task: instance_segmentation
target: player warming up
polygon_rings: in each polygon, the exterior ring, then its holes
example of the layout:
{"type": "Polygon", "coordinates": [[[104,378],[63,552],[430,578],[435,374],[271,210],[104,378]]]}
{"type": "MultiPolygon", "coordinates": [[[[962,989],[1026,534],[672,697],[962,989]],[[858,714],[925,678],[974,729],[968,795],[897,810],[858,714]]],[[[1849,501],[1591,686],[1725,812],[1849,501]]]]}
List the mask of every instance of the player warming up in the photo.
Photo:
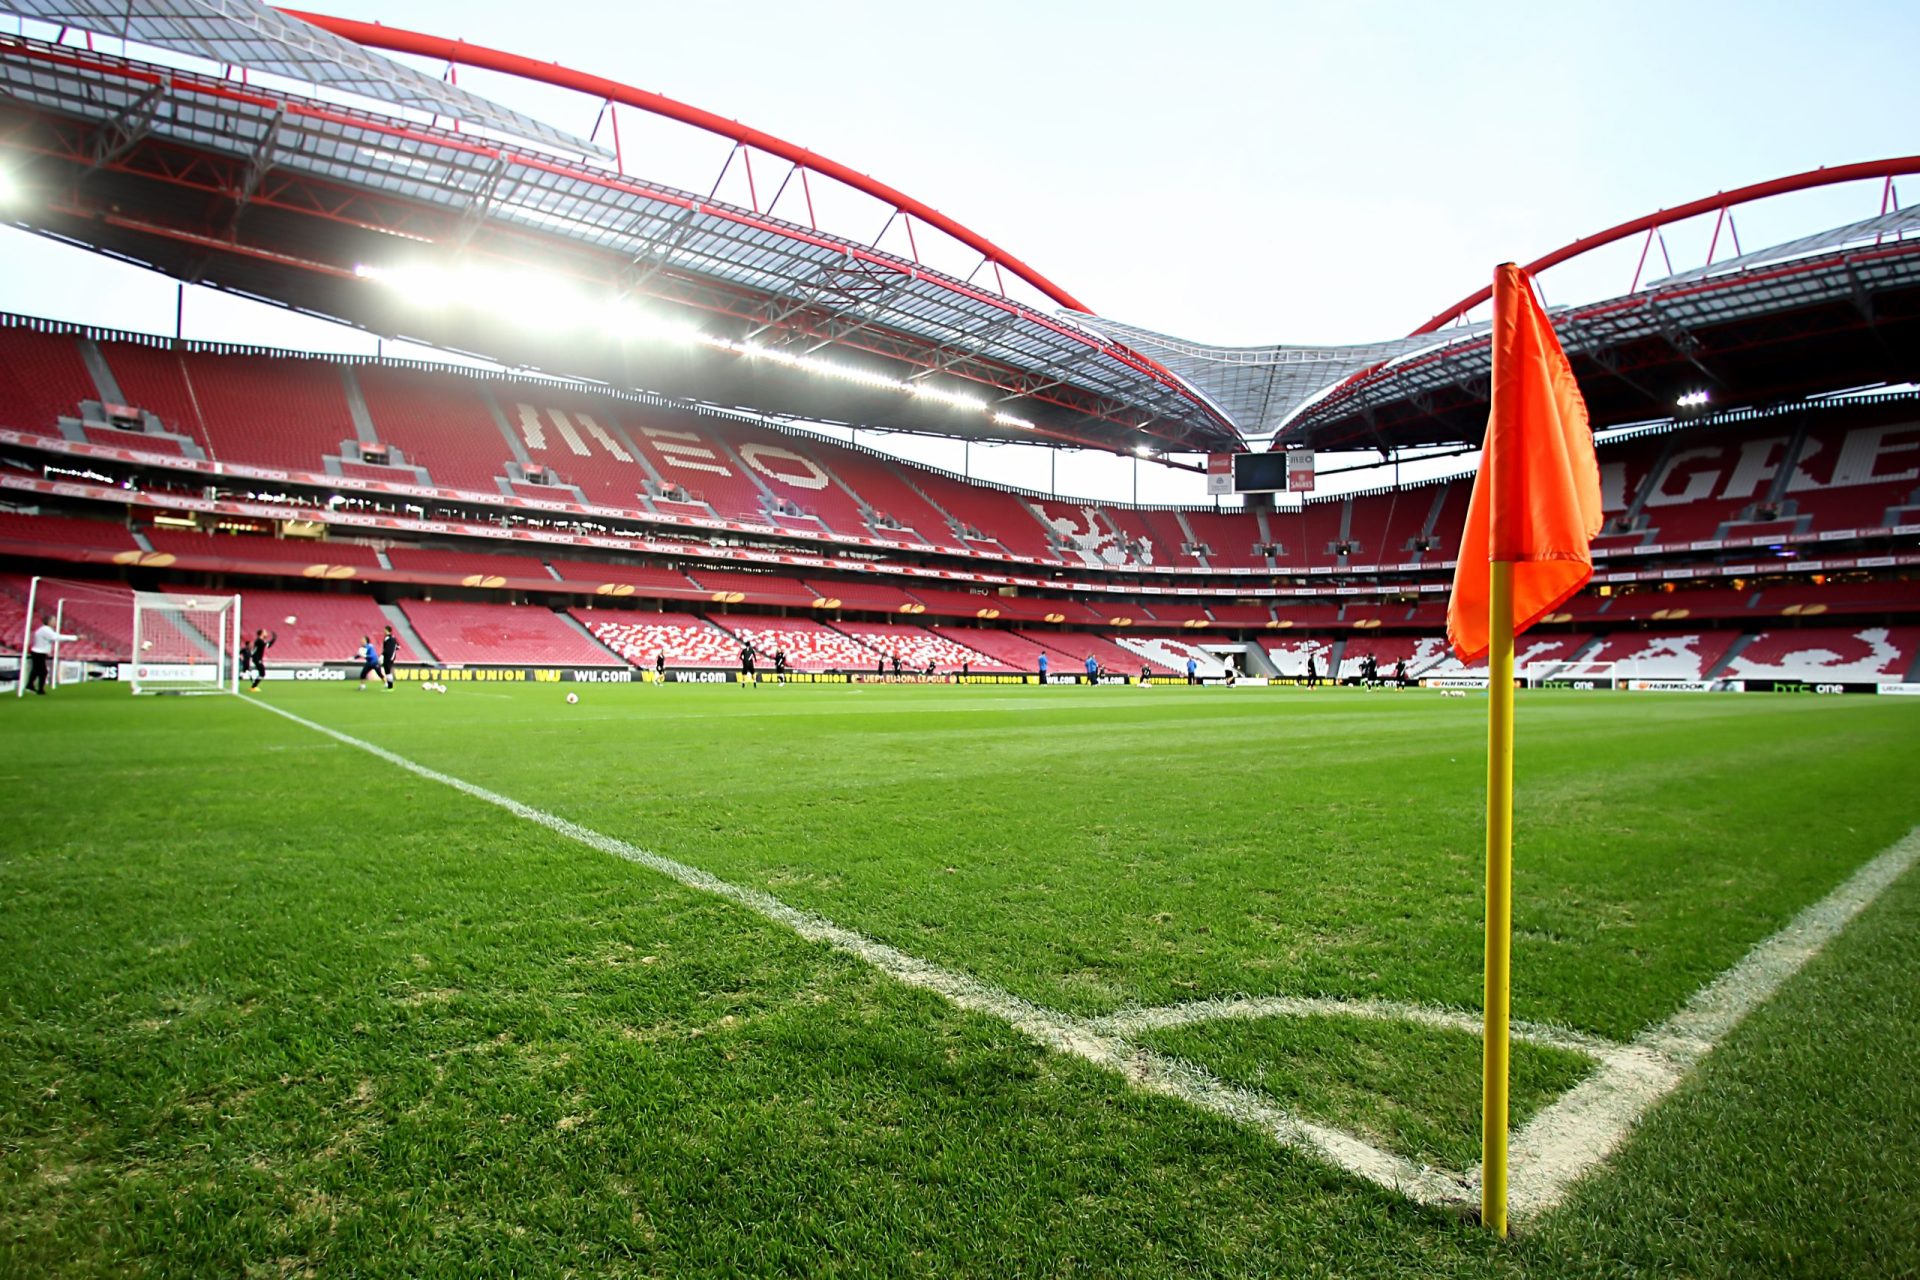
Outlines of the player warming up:
{"type": "Polygon", "coordinates": [[[358,689],[363,692],[367,686],[367,679],[380,676],[380,660],[378,651],[370,636],[363,635],[363,642],[360,654],[362,669],[360,673],[358,689]]]}
{"type": "Polygon", "coordinates": [[[250,690],[257,690],[265,674],[264,663],[265,652],[277,642],[277,633],[270,634],[263,629],[257,629],[253,639],[242,646],[241,675],[246,675],[250,667],[252,672],[250,690]]]}
{"type": "Polygon", "coordinates": [[[50,621],[44,621],[32,634],[29,649],[29,675],[26,688],[38,695],[46,695],[51,656],[56,642],[69,643],[76,641],[78,636],[58,633],[50,621]]]}
{"type": "Polygon", "coordinates": [[[755,667],[757,651],[753,642],[749,640],[744,643],[740,653],[741,675],[741,684],[750,686],[756,684],[755,667]]]}
{"type": "Polygon", "coordinates": [[[391,690],[394,686],[394,667],[397,648],[397,639],[394,634],[392,626],[388,625],[385,629],[381,645],[381,667],[387,689],[391,690]]]}

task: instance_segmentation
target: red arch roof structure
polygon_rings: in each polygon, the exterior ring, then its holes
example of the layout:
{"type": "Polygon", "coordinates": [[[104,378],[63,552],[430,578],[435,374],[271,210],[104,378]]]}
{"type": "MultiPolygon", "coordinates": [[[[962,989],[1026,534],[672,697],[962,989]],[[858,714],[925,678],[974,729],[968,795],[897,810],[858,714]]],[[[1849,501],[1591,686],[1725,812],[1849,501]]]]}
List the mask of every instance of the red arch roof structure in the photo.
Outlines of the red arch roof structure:
{"type": "Polygon", "coordinates": [[[871,196],[939,230],[1019,278],[1059,305],[1081,313],[1092,310],[1063,288],[983,236],[937,210],[876,179],[768,133],[668,97],[590,73],[467,42],[389,26],[293,9],[282,9],[289,16],[365,46],[499,72],[572,90],[675,120],[778,157],[871,196]]]}
{"type": "MultiPolygon", "coordinates": [[[[1570,243],[1527,264],[1524,269],[1533,275],[1621,239],[1705,214],[1780,195],[1827,186],[1875,178],[1889,178],[1920,173],[1920,156],[1906,156],[1815,169],[1726,191],[1633,219],[1570,243]]],[[[1435,332],[1491,298],[1491,285],[1475,292],[1412,331],[1416,335],[1435,332]]]]}

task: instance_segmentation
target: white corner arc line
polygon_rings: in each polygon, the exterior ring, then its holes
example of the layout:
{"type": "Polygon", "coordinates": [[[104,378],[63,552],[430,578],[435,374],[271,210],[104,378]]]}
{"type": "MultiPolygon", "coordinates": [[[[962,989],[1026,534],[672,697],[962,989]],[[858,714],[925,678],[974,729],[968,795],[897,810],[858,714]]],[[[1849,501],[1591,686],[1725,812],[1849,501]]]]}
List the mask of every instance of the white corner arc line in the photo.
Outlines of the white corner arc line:
{"type": "Polygon", "coordinates": [[[734,884],[708,872],[536,808],[266,702],[251,704],[419,776],[494,806],[590,848],[656,872],[687,887],[730,901],[801,936],[858,958],[904,984],[935,993],[962,1009],[995,1017],[1046,1048],[1115,1072],[1141,1091],[1171,1098],[1263,1132],[1282,1145],[1312,1155],[1353,1175],[1424,1204],[1466,1203],[1471,1191],[1461,1175],[1424,1166],[1373,1146],[1359,1136],[1294,1115],[1253,1091],[1224,1083],[1197,1065],[1132,1043],[1083,1019],[1041,1006],[971,976],[911,955],[753,888],[734,884]]]}
{"type": "MultiPolygon", "coordinates": [[[[1126,1037],[1217,1020],[1236,1019],[1346,1017],[1407,1023],[1480,1037],[1484,1029],[1480,1013],[1433,1004],[1370,998],[1242,996],[1188,1002],[1175,1005],[1129,1009],[1091,1021],[1095,1027],[1126,1037]]],[[[1629,1045],[1555,1024],[1513,1020],[1510,1025],[1513,1040],[1571,1052],[1601,1062],[1629,1050],[1629,1045]]]]}

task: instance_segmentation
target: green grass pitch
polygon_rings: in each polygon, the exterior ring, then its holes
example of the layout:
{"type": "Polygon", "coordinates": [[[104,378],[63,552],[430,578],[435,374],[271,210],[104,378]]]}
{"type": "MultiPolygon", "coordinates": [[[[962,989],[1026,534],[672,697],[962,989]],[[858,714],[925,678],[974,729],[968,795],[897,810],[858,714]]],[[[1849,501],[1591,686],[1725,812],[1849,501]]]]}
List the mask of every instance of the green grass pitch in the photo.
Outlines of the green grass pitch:
{"type": "MultiPolygon", "coordinates": [[[[1461,1214],[1408,1200],[1236,1121],[1149,1090],[723,899],[619,859],[253,705],[255,699],[781,902],[1083,1027],[1204,1001],[1281,997],[1470,1014],[1479,1007],[1485,702],[1416,692],[1014,687],[456,686],[446,695],[274,684],[252,697],[139,699],[98,686],[0,706],[0,1275],[521,1276],[1912,1275],[1920,1272],[1920,873],[1906,874],[1712,1054],[1558,1205],[1495,1242],[1461,1214]]],[[[1629,1042],[1920,823],[1920,699],[1524,693],[1519,710],[1513,1017],[1600,1041],[1629,1042]]],[[[1208,1019],[1139,1030],[1129,1044],[1421,1166],[1460,1171],[1477,1159],[1478,1040],[1469,1030],[1340,1013],[1208,1019]]],[[[1516,1045],[1513,1123],[1523,1125],[1595,1070],[1576,1045],[1516,1045]]]]}

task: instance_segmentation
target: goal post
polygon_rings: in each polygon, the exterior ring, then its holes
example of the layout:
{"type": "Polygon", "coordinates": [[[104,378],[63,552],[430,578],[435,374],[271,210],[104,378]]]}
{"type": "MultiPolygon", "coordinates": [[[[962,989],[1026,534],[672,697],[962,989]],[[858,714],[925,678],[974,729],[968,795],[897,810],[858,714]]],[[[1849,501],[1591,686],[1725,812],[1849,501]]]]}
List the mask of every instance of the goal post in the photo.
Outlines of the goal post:
{"type": "Polygon", "coordinates": [[[135,591],[133,599],[132,661],[122,670],[134,694],[174,693],[179,694],[238,692],[238,655],[241,636],[241,608],[239,595],[194,595],[135,591]]]}

